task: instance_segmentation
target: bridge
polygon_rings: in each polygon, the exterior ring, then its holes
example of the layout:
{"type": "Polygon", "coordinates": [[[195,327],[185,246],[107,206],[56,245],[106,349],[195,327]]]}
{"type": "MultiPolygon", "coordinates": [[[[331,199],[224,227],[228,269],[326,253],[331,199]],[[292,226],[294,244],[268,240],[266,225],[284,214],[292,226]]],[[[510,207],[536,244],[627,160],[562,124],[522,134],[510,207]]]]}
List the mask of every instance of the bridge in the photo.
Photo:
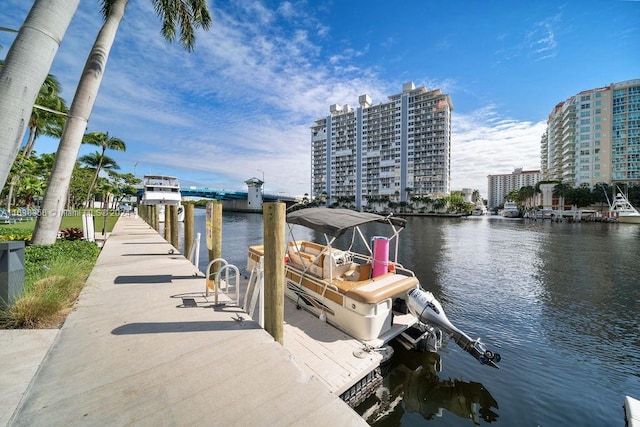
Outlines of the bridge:
{"type": "MultiPolygon", "coordinates": [[[[223,201],[230,200],[247,200],[248,196],[248,191],[237,191],[213,189],[209,188],[185,187],[181,187],[181,194],[183,198],[207,199],[223,201]]],[[[268,194],[264,193],[262,198],[264,202],[275,202],[279,201],[284,202],[295,202],[298,200],[294,197],[281,195],[282,194],[268,194]]],[[[144,188],[138,188],[137,193],[138,198],[140,199],[144,192],[144,188]]]]}

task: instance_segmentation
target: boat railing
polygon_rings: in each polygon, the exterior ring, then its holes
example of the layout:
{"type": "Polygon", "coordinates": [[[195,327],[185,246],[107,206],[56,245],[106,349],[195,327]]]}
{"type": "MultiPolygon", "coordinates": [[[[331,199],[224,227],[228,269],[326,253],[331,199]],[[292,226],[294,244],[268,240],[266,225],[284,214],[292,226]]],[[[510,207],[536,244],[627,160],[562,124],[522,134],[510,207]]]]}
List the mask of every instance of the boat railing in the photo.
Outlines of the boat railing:
{"type": "MultiPolygon", "coordinates": [[[[394,272],[396,273],[413,277],[415,276],[414,272],[406,268],[400,263],[389,260],[388,263],[389,268],[389,272],[394,272]]],[[[353,261],[359,264],[365,264],[372,265],[373,261],[373,257],[369,255],[365,255],[360,253],[348,251],[353,261]]]]}

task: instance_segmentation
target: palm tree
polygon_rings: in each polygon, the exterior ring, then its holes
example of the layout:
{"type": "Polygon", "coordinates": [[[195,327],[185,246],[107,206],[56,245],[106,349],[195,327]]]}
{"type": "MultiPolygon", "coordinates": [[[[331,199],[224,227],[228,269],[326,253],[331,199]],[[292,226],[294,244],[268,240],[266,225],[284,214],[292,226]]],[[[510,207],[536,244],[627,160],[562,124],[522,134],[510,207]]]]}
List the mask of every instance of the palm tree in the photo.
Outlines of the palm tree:
{"type": "Polygon", "coordinates": [[[23,171],[21,166],[24,161],[30,157],[37,137],[42,134],[56,137],[60,137],[62,129],[64,125],[64,117],[59,114],[54,113],[41,109],[43,107],[64,113],[68,112],[65,102],[59,95],[61,91],[61,87],[55,76],[49,74],[46,79],[39,92],[36,103],[40,108],[34,106],[29,121],[29,132],[26,144],[22,152],[22,156],[17,157],[14,161],[17,165],[18,173],[14,174],[10,181],[7,203],[7,210],[10,210],[10,201],[16,184],[23,171]]]}
{"type": "Polygon", "coordinates": [[[29,176],[24,178],[21,188],[21,194],[24,199],[25,207],[30,208],[33,206],[35,196],[41,196],[44,192],[45,188],[44,181],[34,176],[29,176]]]}
{"type": "Polygon", "coordinates": [[[559,206],[561,211],[564,211],[565,197],[569,191],[570,191],[571,187],[570,185],[565,183],[560,182],[554,185],[553,194],[554,195],[559,197],[559,206]]]}
{"type": "Polygon", "coordinates": [[[87,197],[87,207],[89,207],[91,200],[90,196],[93,189],[96,184],[99,174],[102,168],[106,150],[109,149],[120,151],[126,151],[126,146],[125,142],[118,138],[112,137],[109,136],[108,132],[95,132],[84,135],[83,143],[94,145],[101,147],[101,152],[95,170],[95,174],[88,190],[87,197]]]}
{"type": "Polygon", "coordinates": [[[103,153],[97,151],[86,155],[79,157],[79,162],[85,165],[94,172],[94,179],[88,190],[87,199],[87,207],[89,207],[91,203],[91,196],[93,188],[97,181],[98,174],[101,169],[107,171],[120,169],[119,165],[117,165],[116,161],[103,153]]]}
{"type": "Polygon", "coordinates": [[[20,148],[34,103],[48,73],[61,41],[76,10],[80,0],[35,0],[31,9],[8,52],[0,73],[0,189],[5,186],[8,174],[20,148]]]}
{"type": "Polygon", "coordinates": [[[60,84],[55,76],[49,74],[46,79],[40,90],[30,117],[29,124],[29,132],[26,144],[22,152],[27,158],[32,151],[38,136],[45,135],[55,137],[60,137],[66,120],[65,116],[68,112],[68,108],[64,100],[60,95],[62,89],[60,84]],[[56,113],[47,110],[57,111],[56,113]]]}
{"type": "Polygon", "coordinates": [[[533,208],[534,204],[535,190],[533,186],[525,186],[520,188],[518,192],[519,198],[523,203],[525,208],[533,208]]]}
{"type": "MultiPolygon", "coordinates": [[[[102,12],[105,20],[88,57],[73,100],[57,153],[56,160],[43,202],[42,209],[47,212],[60,212],[69,188],[70,179],[82,140],[102,79],[108,56],[129,0],[102,0],[102,12]]],[[[209,29],[211,18],[205,0],[150,0],[163,22],[161,32],[167,41],[172,42],[176,37],[176,28],[180,30],[180,42],[187,51],[192,51],[195,44],[195,28],[209,29]]],[[[36,245],[54,244],[61,221],[60,215],[47,215],[38,218],[31,242],[36,245]]]]}

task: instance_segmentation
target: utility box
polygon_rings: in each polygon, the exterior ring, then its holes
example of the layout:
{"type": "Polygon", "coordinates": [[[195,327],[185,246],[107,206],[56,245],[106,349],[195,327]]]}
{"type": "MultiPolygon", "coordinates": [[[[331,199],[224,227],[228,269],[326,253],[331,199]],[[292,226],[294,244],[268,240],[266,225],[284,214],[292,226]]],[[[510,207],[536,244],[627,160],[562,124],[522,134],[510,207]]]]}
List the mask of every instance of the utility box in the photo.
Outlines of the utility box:
{"type": "Polygon", "coordinates": [[[24,292],[24,285],[25,269],[24,265],[25,251],[25,241],[0,242],[0,307],[5,308],[12,306],[18,298],[22,296],[24,292]]]}

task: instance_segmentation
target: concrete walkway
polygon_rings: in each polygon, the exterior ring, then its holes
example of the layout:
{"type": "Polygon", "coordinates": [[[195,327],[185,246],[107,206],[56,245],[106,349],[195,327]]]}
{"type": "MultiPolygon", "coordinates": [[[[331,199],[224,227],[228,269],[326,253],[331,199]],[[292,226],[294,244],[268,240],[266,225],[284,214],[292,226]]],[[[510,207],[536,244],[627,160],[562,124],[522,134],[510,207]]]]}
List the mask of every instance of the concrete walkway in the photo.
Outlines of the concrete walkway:
{"type": "MultiPolygon", "coordinates": [[[[339,426],[366,425],[363,419],[315,378],[304,373],[289,353],[238,309],[199,304],[195,307],[187,302],[204,291],[204,278],[195,276],[196,268],[181,255],[170,253],[171,245],[140,219],[132,216],[122,216],[106,242],[95,267],[74,309],[58,332],[51,332],[53,342],[15,411],[3,405],[0,411],[14,414],[8,421],[9,426],[132,425],[167,426],[199,425],[210,426],[339,426]]],[[[3,369],[18,362],[2,360],[3,369]]],[[[0,398],[10,388],[1,383],[0,398]]],[[[37,357],[30,363],[31,373],[38,363],[37,357]]],[[[26,378],[29,374],[25,366],[22,375],[26,378]]]]}

